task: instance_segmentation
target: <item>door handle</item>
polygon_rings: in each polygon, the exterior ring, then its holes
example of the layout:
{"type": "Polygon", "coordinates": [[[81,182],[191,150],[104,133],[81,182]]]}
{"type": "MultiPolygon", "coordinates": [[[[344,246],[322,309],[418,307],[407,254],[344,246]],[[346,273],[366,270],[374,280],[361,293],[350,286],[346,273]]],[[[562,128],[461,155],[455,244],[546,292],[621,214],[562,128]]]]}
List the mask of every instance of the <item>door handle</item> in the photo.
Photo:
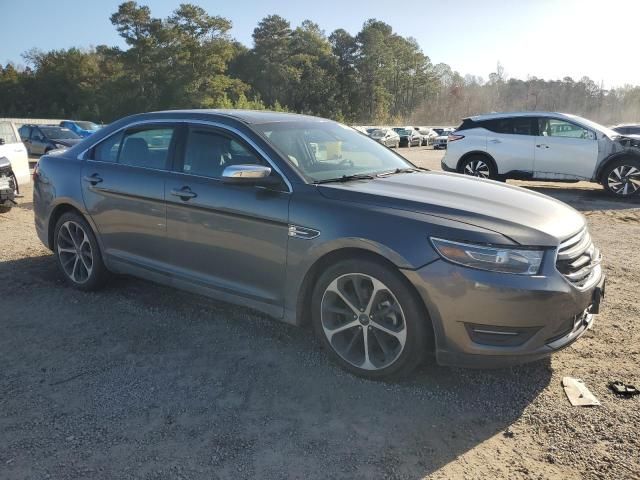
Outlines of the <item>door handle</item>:
{"type": "Polygon", "coordinates": [[[492,140],[488,140],[492,143],[497,144],[502,143],[501,140],[497,139],[490,139],[492,140]]]}
{"type": "Polygon", "coordinates": [[[103,179],[96,173],[95,173],[90,176],[84,176],[83,179],[85,182],[89,183],[94,186],[99,183],[103,182],[103,179]]]}
{"type": "Polygon", "coordinates": [[[185,186],[180,189],[172,189],[170,193],[174,196],[180,197],[182,201],[188,201],[189,199],[197,197],[197,194],[191,190],[188,186],[185,186]]]}
{"type": "Polygon", "coordinates": [[[543,144],[537,144],[536,147],[539,148],[544,148],[548,149],[549,147],[549,145],[543,144]]]}

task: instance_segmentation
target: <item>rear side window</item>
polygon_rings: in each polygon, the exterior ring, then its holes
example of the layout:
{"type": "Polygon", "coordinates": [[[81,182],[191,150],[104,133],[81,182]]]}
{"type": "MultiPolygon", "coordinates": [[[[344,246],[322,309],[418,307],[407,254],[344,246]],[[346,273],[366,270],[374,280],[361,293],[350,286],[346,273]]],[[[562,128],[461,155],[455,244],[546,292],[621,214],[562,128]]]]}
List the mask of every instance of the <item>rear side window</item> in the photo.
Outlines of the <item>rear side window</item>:
{"type": "Polygon", "coordinates": [[[18,143],[15,133],[14,129],[10,122],[0,122],[0,139],[3,139],[5,144],[18,143]]]}
{"type": "Polygon", "coordinates": [[[507,118],[487,120],[478,123],[479,125],[495,133],[525,135],[534,135],[534,120],[530,117],[515,117],[511,118],[507,118]]]}
{"type": "Polygon", "coordinates": [[[163,127],[140,130],[129,131],[124,134],[118,158],[118,163],[131,166],[158,169],[166,169],[169,152],[169,150],[174,134],[174,128],[167,128],[163,127]]]}
{"type": "Polygon", "coordinates": [[[19,130],[19,134],[21,138],[21,139],[25,140],[29,138],[30,134],[31,128],[27,126],[22,126],[19,130]]]}
{"type": "Polygon", "coordinates": [[[169,157],[170,150],[175,134],[175,128],[162,126],[124,131],[112,135],[93,148],[90,158],[97,161],[116,163],[132,166],[155,169],[166,169],[169,157]]]}

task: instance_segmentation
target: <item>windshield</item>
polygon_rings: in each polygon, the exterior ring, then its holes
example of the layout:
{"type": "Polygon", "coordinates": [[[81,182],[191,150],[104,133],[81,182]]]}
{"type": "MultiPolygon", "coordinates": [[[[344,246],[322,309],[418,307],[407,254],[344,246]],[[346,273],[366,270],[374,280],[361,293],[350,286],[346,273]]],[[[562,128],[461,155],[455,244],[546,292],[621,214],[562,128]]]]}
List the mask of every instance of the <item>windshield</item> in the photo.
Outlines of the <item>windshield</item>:
{"type": "Polygon", "coordinates": [[[92,122],[84,121],[79,121],[75,122],[81,129],[86,130],[94,131],[99,130],[100,127],[96,124],[92,122]]]}
{"type": "Polygon", "coordinates": [[[381,130],[374,130],[371,134],[372,137],[381,137],[385,136],[386,132],[387,131],[381,130]]]}
{"type": "Polygon", "coordinates": [[[436,128],[432,130],[437,133],[439,136],[443,135],[444,129],[439,128],[436,128]]]}
{"type": "Polygon", "coordinates": [[[409,129],[400,129],[398,132],[398,134],[402,136],[403,135],[411,135],[412,131],[409,129]]]}
{"type": "Polygon", "coordinates": [[[350,128],[335,122],[327,121],[297,121],[293,122],[281,122],[255,125],[255,129],[266,138],[273,147],[310,181],[314,182],[354,175],[371,175],[414,167],[409,162],[376,141],[350,128]]]}
{"type": "Polygon", "coordinates": [[[77,134],[66,128],[58,127],[40,127],[41,130],[47,138],[54,139],[74,139],[81,138],[77,134]]]}
{"type": "Polygon", "coordinates": [[[610,137],[619,136],[621,134],[609,128],[597,123],[579,116],[573,115],[568,114],[567,117],[573,118],[578,122],[589,128],[596,130],[610,137]]]}

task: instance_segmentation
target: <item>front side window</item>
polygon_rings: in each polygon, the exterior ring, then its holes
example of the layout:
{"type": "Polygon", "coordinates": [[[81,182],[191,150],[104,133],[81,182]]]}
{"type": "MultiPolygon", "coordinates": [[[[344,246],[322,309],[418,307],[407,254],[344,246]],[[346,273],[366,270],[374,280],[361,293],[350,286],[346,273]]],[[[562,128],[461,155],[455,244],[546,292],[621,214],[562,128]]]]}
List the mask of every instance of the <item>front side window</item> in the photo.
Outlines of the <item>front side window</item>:
{"type": "Polygon", "coordinates": [[[119,149],[118,163],[131,166],[156,169],[163,169],[167,168],[167,161],[169,157],[169,150],[174,134],[175,129],[171,127],[154,127],[150,128],[129,130],[125,132],[122,139],[122,144],[119,149]]]}
{"type": "Polygon", "coordinates": [[[3,139],[6,144],[18,143],[12,124],[9,122],[0,122],[0,139],[3,139]]]}
{"type": "Polygon", "coordinates": [[[225,168],[232,165],[261,165],[268,166],[264,161],[252,153],[248,148],[238,141],[214,130],[198,127],[194,127],[189,129],[182,168],[183,173],[214,178],[220,178],[225,168]]]}
{"type": "Polygon", "coordinates": [[[278,122],[256,125],[255,129],[292,165],[305,177],[311,181],[323,181],[351,175],[372,175],[413,167],[413,165],[378,142],[336,122],[324,121],[297,121],[295,122],[278,122]]]}
{"type": "Polygon", "coordinates": [[[572,138],[587,139],[593,139],[593,134],[588,130],[575,124],[561,120],[552,118],[545,118],[543,117],[538,119],[539,136],[572,138]]]}

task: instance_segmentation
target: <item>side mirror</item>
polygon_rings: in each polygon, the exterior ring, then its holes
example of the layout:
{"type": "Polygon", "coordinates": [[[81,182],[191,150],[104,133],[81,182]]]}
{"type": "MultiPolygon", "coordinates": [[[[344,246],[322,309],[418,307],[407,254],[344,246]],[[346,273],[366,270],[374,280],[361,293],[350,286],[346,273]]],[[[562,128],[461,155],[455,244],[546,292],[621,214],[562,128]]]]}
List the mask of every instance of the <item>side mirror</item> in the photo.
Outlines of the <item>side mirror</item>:
{"type": "Polygon", "coordinates": [[[5,144],[5,140],[4,138],[0,138],[0,145],[4,145],[5,144]]]}
{"type": "Polygon", "coordinates": [[[270,176],[271,172],[271,168],[260,165],[248,164],[242,164],[240,165],[232,165],[225,168],[222,174],[222,181],[227,184],[246,185],[274,185],[279,183],[279,179],[270,176]]]}

